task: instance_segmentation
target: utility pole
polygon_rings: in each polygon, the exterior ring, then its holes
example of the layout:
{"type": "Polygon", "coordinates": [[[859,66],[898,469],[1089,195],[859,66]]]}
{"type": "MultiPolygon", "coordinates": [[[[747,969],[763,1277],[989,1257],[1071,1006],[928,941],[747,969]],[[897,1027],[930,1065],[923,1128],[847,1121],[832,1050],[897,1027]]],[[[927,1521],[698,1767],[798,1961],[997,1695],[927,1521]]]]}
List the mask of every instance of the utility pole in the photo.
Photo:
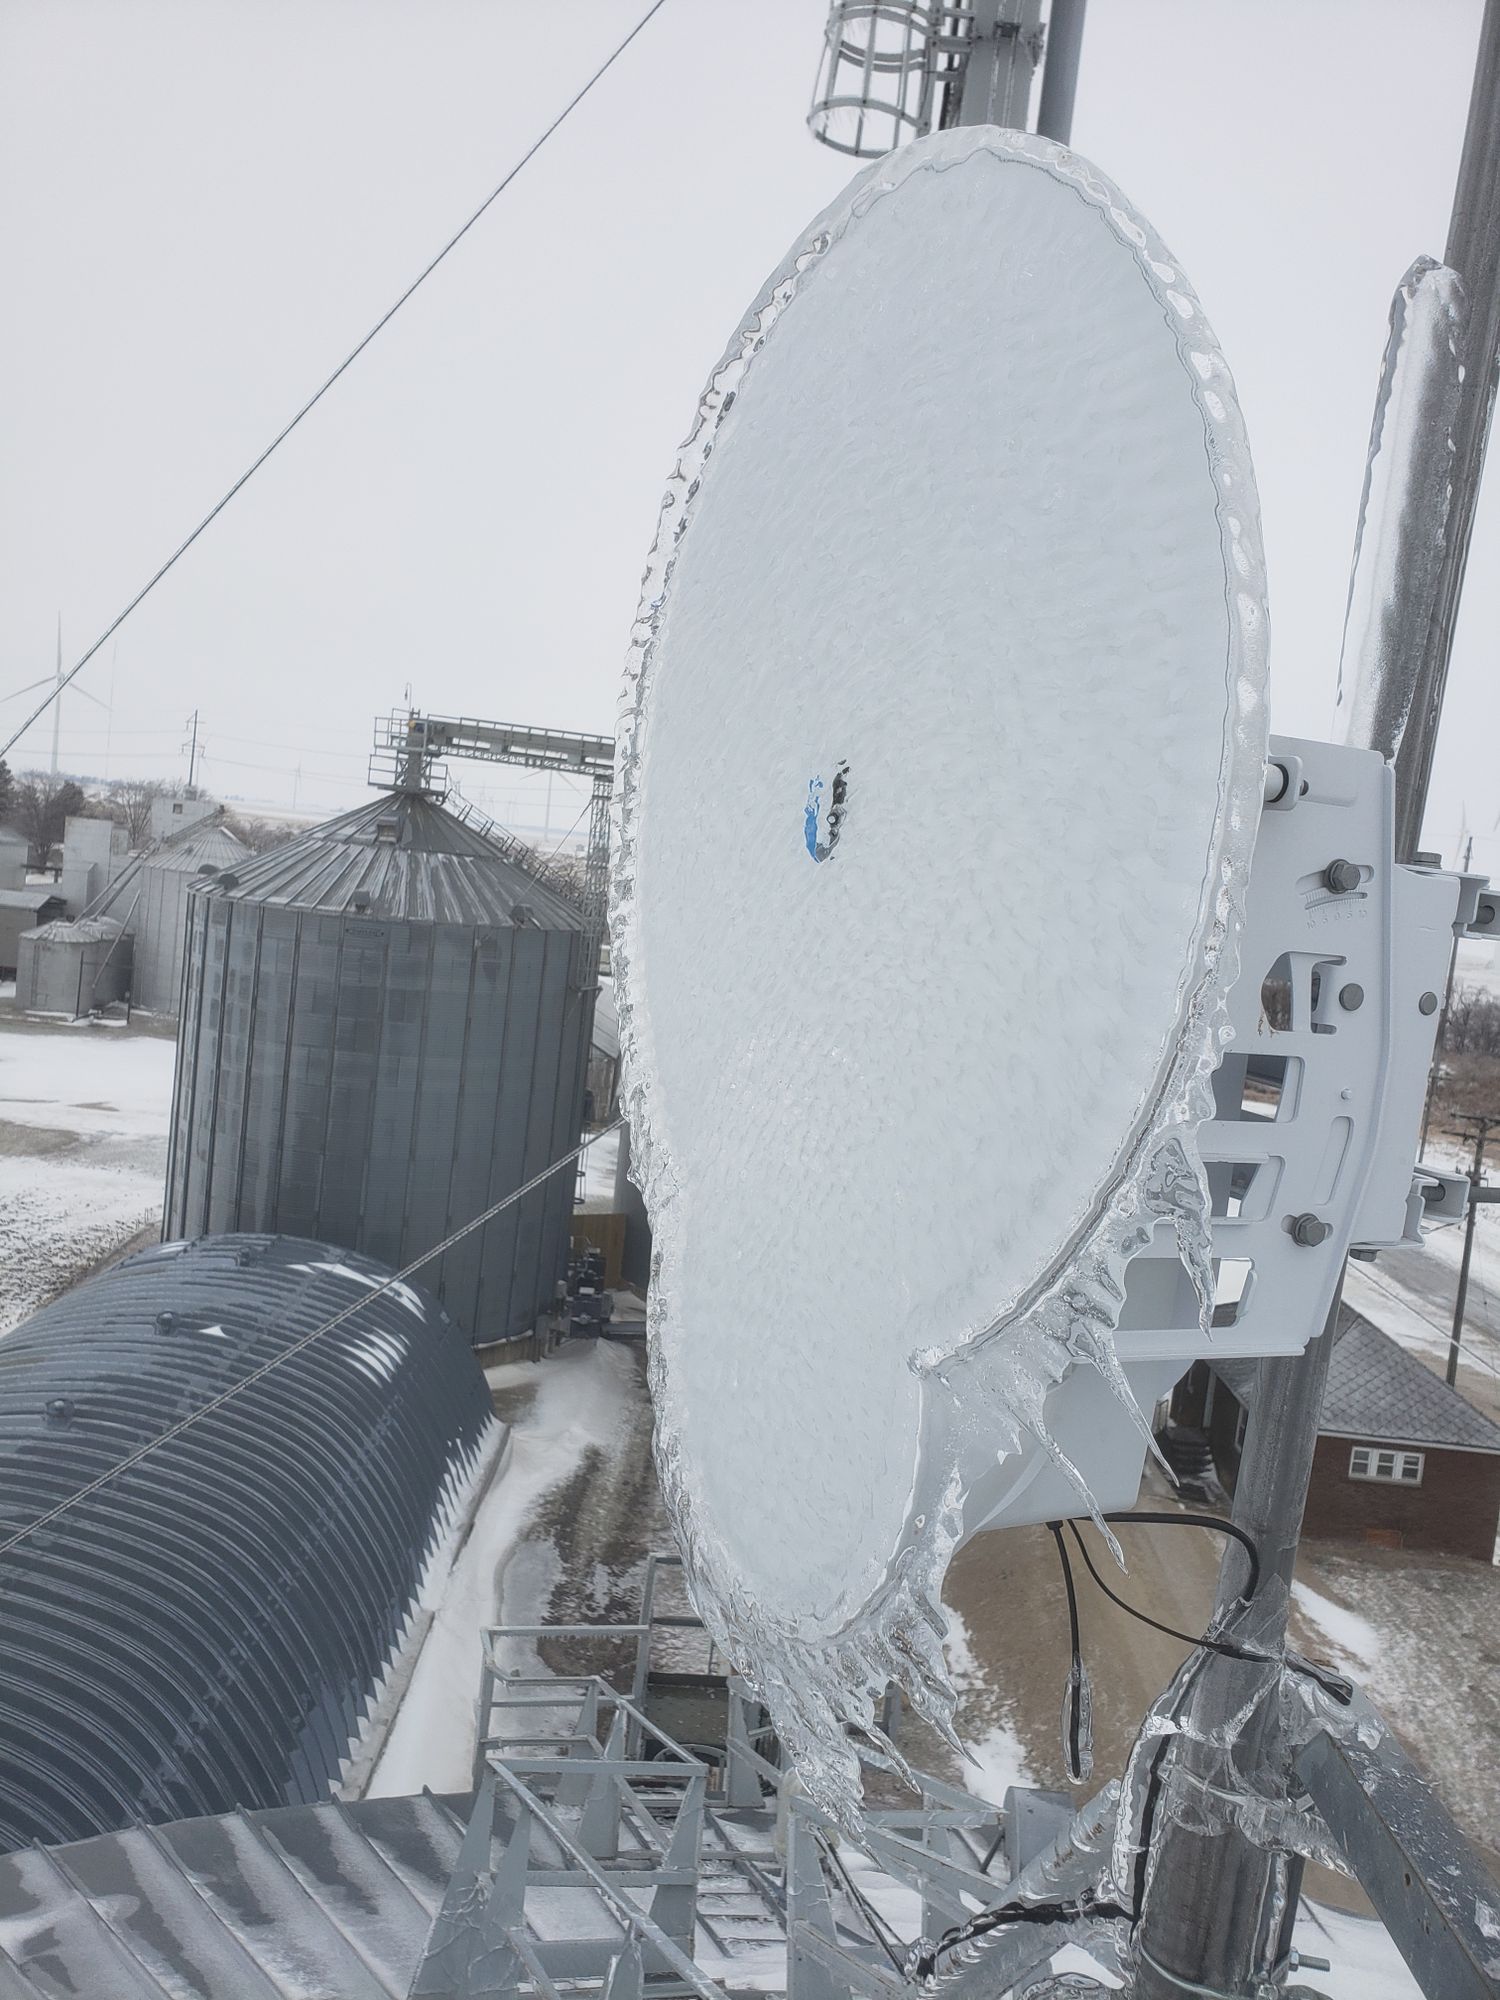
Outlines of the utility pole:
{"type": "Polygon", "coordinates": [[[191,731],[190,742],[187,747],[189,752],[189,770],[187,782],[187,794],[190,799],[194,796],[194,782],[196,767],[199,718],[199,712],[196,708],[188,720],[187,725],[191,731]]]}
{"type": "MultiPolygon", "coordinates": [[[[1419,1162],[1425,1156],[1435,1091],[1442,1060],[1456,976],[1456,966],[1459,937],[1455,934],[1451,951],[1447,979],[1429,1076],[1418,1153],[1419,1162]]],[[[1472,860],[1473,838],[1471,833],[1467,841],[1463,862],[1463,874],[1469,873],[1472,860]]]]}
{"type": "Polygon", "coordinates": [[[59,610],[57,625],[56,670],[56,692],[53,702],[53,717],[50,770],[52,778],[56,780],[59,770],[59,752],[61,701],[63,679],[61,614],[59,610]]]}
{"type": "MultiPolygon", "coordinates": [[[[1132,1948],[1138,2000],[1185,2000],[1190,1993],[1245,2000],[1276,1990],[1283,1973],[1300,1889],[1301,1861],[1261,1847],[1232,1823],[1205,1831],[1200,1802],[1219,1777],[1214,1740],[1264,1686],[1265,1667],[1206,1653],[1183,1701],[1185,1729],[1165,1765],[1148,1895],[1132,1948]]],[[[1420,656],[1410,717],[1395,756],[1395,860],[1409,863],[1416,858],[1493,401],[1500,342],[1500,0],[1486,0],[1446,254],[1468,293],[1468,318],[1463,341],[1464,385],[1451,431],[1430,446],[1451,457],[1452,498],[1437,601],[1415,609],[1403,642],[1420,656]]],[[[1240,1643],[1277,1658],[1284,1652],[1290,1593],[1340,1302],[1338,1291],[1328,1319],[1300,1356],[1255,1363],[1248,1427],[1231,1517],[1261,1551],[1261,1581],[1252,1607],[1234,1629],[1240,1643]]],[[[1235,1743],[1237,1766],[1272,1788],[1291,1780],[1272,1707],[1263,1700],[1235,1743]]],[[[1217,1604],[1226,1613],[1240,1600],[1246,1577],[1245,1554],[1232,1545],[1221,1564],[1217,1604]]]]}
{"type": "Polygon", "coordinates": [[[1465,1114],[1457,1117],[1454,1122],[1473,1128],[1475,1149],[1470,1175],[1470,1194],[1465,1226],[1465,1240],[1461,1261],[1451,1338],[1445,1376],[1449,1387],[1456,1385],[1461,1339],[1465,1314],[1478,1210],[1489,1194],[1500,1194],[1500,1189],[1481,1191],[1484,1153],[1488,1133],[1500,1120],[1500,1116],[1485,1114],[1465,1114]]]}

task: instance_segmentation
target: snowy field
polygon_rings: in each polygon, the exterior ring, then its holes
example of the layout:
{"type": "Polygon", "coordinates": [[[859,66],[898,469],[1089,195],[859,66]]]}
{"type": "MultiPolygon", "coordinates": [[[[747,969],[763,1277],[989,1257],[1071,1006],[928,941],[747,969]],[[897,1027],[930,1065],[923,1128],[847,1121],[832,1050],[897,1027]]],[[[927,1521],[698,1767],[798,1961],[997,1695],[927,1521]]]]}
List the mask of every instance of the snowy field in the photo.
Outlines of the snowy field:
{"type": "Polygon", "coordinates": [[[9,1331],[35,1308],[124,1248],[137,1236],[160,1226],[175,1043],[155,1035],[97,1026],[51,1027],[0,1016],[0,1332],[9,1331]]]}

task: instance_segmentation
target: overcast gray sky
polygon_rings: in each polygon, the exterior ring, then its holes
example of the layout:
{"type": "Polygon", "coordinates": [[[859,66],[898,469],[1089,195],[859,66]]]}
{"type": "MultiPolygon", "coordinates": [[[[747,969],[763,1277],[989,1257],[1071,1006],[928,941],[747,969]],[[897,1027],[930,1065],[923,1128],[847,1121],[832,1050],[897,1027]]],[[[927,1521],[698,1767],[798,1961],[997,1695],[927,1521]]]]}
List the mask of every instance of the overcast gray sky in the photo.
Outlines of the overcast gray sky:
{"type": "MultiPolygon", "coordinates": [[[[663,479],[707,373],[763,277],[852,168],[805,133],[824,0],[669,0],[635,46],[364,357],[82,678],[111,712],[65,697],[62,763],[108,775],[182,776],[183,718],[200,708],[213,788],[269,801],[319,810],[358,801],[373,715],[411,698],[431,709],[612,731],[622,660],[663,479]]],[[[0,696],[51,669],[58,613],[75,658],[470,210],[645,7],[634,0],[0,0],[0,353],[5,461],[0,493],[0,696]]],[[[1073,141],[1119,182],[1184,262],[1236,373],[1257,463],[1270,564],[1274,727],[1328,734],[1353,531],[1389,294],[1415,254],[1441,254],[1467,102],[1481,0],[1091,0],[1073,141]]],[[[1500,474],[1491,474],[1475,540],[1427,839],[1451,852],[1465,802],[1485,861],[1500,873],[1494,659],[1500,608],[1500,474]]],[[[545,810],[539,781],[477,771],[466,790],[529,825],[545,810]]],[[[46,764],[50,722],[13,753],[12,765],[46,764]]],[[[559,786],[550,811],[559,836],[575,810],[559,786]]]]}

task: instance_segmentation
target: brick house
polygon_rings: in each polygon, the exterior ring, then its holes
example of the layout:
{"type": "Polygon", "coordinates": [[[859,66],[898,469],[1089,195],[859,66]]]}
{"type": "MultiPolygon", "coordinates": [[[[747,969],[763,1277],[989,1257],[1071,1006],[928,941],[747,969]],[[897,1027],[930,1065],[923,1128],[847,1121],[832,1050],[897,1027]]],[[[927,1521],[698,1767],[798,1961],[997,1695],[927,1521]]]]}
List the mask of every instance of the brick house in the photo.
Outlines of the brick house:
{"type": "MultiPolygon", "coordinates": [[[[1500,1430],[1431,1370],[1365,1319],[1345,1306],[1332,1352],[1303,1528],[1308,1537],[1370,1543],[1492,1560],[1500,1530],[1500,1430]]],[[[1185,1476],[1203,1481],[1212,1474],[1232,1494],[1248,1414],[1224,1381],[1200,1361],[1173,1393],[1166,1452],[1185,1476]]]]}

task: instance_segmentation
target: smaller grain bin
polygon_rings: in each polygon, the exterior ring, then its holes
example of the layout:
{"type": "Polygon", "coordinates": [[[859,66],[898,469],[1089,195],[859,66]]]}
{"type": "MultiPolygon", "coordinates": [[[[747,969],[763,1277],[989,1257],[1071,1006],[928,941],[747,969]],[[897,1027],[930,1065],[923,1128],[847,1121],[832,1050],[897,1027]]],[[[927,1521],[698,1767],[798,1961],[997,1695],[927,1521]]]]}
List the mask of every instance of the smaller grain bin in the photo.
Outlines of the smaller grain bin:
{"type": "Polygon", "coordinates": [[[247,847],[219,823],[198,823],[143,850],[86,913],[91,917],[106,916],[124,926],[134,940],[131,998],[135,1008],[175,1016],[179,1010],[189,891],[202,876],[235,865],[249,854],[247,847]]]}
{"type": "Polygon", "coordinates": [[[133,941],[120,924],[107,918],[84,918],[56,921],[22,934],[18,944],[17,1005],[22,1011],[78,1018],[97,1008],[119,1002],[127,996],[131,981],[133,941]]]}
{"type": "MultiPolygon", "coordinates": [[[[578,1144],[593,995],[581,912],[505,858],[492,843],[422,793],[388,794],[199,885],[192,894],[168,1175],[166,1233],[172,1237],[251,1228],[342,1243],[399,1268],[511,1193],[578,1144]]],[[[565,1272],[575,1175],[565,1168],[421,1273],[477,1345],[529,1332],[565,1272]]]]}

